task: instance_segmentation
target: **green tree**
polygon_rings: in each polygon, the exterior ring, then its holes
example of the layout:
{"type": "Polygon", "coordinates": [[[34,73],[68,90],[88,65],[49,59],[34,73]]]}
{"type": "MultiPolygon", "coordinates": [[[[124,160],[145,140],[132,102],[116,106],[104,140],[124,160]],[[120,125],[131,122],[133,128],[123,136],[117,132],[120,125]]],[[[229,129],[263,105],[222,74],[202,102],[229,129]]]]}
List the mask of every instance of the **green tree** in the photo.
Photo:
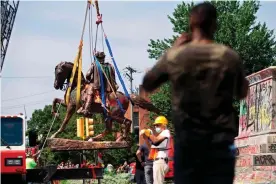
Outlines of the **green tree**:
{"type": "MultiPolygon", "coordinates": [[[[245,69],[246,75],[256,72],[267,67],[275,64],[276,44],[273,30],[268,29],[265,23],[261,23],[257,21],[256,14],[260,7],[259,1],[211,1],[211,3],[215,5],[218,13],[218,30],[215,36],[215,41],[229,46],[238,52],[243,61],[245,69]]],[[[183,2],[178,4],[172,15],[168,17],[173,26],[174,35],[170,38],[164,39],[150,40],[148,52],[151,59],[158,59],[163,54],[165,50],[169,48],[181,32],[189,32],[189,13],[194,5],[194,2],[188,3],[183,2]]],[[[171,106],[170,85],[166,84],[160,87],[160,91],[153,95],[151,97],[152,102],[162,109],[162,113],[170,118],[171,109],[170,111],[171,106]]]]}

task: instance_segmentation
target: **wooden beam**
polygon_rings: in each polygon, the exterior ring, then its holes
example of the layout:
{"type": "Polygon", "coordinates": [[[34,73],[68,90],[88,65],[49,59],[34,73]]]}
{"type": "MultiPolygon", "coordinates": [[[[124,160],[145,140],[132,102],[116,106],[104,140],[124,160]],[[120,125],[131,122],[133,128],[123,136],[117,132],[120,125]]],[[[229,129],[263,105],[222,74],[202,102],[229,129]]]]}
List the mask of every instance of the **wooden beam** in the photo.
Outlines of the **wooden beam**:
{"type": "Polygon", "coordinates": [[[49,139],[47,140],[48,148],[49,146],[52,151],[65,151],[84,150],[90,150],[109,149],[115,149],[126,148],[130,146],[126,141],[121,142],[109,141],[103,141],[99,142],[97,141],[91,142],[78,140],[74,140],[58,138],[52,138],[54,139],[49,139]]]}

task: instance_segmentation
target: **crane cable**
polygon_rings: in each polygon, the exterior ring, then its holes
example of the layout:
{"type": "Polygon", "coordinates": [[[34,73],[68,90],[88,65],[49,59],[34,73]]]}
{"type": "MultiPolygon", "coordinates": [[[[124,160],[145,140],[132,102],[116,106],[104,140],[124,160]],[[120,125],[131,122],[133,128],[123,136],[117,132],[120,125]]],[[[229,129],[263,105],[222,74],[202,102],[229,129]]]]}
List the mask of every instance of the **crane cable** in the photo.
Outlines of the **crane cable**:
{"type": "Polygon", "coordinates": [[[94,44],[93,35],[93,27],[91,22],[93,22],[93,19],[92,10],[90,6],[89,13],[89,40],[90,44],[89,42],[90,49],[90,53],[91,65],[93,62],[92,58],[93,54],[92,51],[93,53],[93,42],[94,44]],[[91,43],[92,41],[92,45],[91,43]]]}
{"type": "Polygon", "coordinates": [[[100,77],[101,85],[102,83],[101,87],[102,99],[102,106],[105,107],[105,101],[104,90],[104,86],[102,74],[105,76],[106,80],[112,91],[113,92],[117,102],[122,112],[125,113],[125,110],[124,110],[122,105],[110,81],[106,73],[103,68],[103,67],[95,56],[97,41],[98,32],[98,28],[99,24],[101,24],[102,36],[102,41],[103,51],[104,49],[104,30],[102,24],[102,14],[100,14],[98,2],[98,0],[95,0],[95,4],[97,16],[97,20],[96,22],[97,26],[96,33],[95,43],[94,52],[93,56],[96,64],[98,68],[100,77]]]}
{"type": "Polygon", "coordinates": [[[53,119],[50,127],[47,134],[42,146],[43,147],[39,150],[41,150],[38,156],[38,160],[40,158],[41,154],[42,153],[48,138],[51,131],[54,123],[58,115],[59,110],[61,106],[61,101],[58,106],[57,110],[53,119]]]}
{"type": "Polygon", "coordinates": [[[68,105],[70,101],[70,95],[72,87],[72,85],[76,71],[76,70],[78,66],[78,71],[77,86],[76,103],[77,110],[79,108],[80,100],[80,94],[82,71],[82,53],[83,43],[83,39],[85,28],[87,17],[88,10],[90,9],[90,6],[92,2],[89,0],[88,0],[86,9],[84,22],[82,32],[79,46],[77,55],[74,61],[74,64],[72,73],[69,84],[68,85],[68,89],[66,93],[66,100],[65,98],[66,105],[68,105]]]}

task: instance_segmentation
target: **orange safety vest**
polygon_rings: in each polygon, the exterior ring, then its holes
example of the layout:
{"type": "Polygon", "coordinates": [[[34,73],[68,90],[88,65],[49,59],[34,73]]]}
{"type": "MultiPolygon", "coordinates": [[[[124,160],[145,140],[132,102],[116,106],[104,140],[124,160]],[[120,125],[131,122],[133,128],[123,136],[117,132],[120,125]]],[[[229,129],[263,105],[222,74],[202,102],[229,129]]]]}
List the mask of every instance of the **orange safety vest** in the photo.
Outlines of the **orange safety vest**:
{"type": "MultiPolygon", "coordinates": [[[[148,155],[148,160],[155,160],[157,156],[157,154],[160,148],[150,148],[149,157],[148,155]]],[[[168,156],[170,157],[174,157],[170,155],[173,154],[174,154],[173,140],[171,135],[168,142],[169,144],[169,148],[166,149],[170,150],[171,148],[171,153],[169,150],[168,156]]]]}

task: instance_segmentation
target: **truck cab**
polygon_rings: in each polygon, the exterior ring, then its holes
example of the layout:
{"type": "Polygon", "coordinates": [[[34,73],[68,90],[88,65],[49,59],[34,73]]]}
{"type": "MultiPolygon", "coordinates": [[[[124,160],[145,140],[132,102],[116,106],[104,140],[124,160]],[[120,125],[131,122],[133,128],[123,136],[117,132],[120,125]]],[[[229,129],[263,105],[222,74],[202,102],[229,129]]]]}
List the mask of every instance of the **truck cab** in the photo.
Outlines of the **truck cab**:
{"type": "Polygon", "coordinates": [[[26,173],[26,168],[25,161],[26,157],[25,148],[25,118],[23,114],[17,115],[1,115],[1,148],[0,152],[1,156],[1,179],[5,184],[5,181],[9,181],[9,183],[15,183],[13,181],[20,181],[24,180],[26,173]]]}

